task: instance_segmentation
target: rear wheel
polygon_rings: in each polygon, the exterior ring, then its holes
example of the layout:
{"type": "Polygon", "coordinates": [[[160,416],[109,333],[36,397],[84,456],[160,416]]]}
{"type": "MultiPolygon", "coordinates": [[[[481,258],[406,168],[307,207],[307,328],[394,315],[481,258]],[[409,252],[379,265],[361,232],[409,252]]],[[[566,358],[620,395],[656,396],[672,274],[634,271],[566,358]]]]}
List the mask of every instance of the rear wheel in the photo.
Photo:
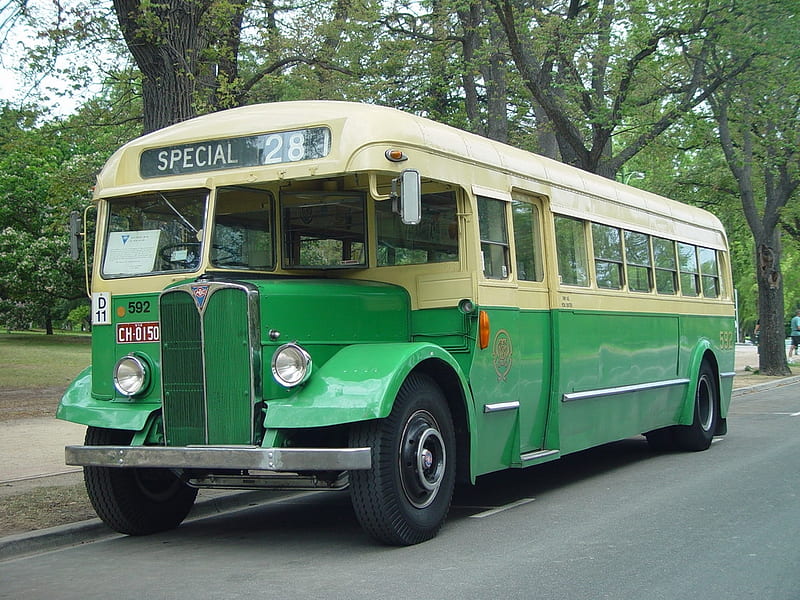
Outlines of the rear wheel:
{"type": "Polygon", "coordinates": [[[711,444],[719,419],[719,395],[716,377],[713,370],[708,363],[704,362],[700,368],[695,396],[693,421],[691,425],[681,426],[675,426],[674,433],[675,442],[680,449],[691,451],[699,451],[706,450],[711,444]]]}
{"type": "MultiPolygon", "coordinates": [[[[98,516],[110,527],[118,532],[131,535],[145,535],[174,528],[182,522],[189,512],[197,496],[197,489],[189,487],[168,469],[97,467],[86,466],[84,470],[84,479],[89,498],[98,516]]],[[[89,427],[85,439],[85,445],[129,445],[133,432],[93,427],[89,427]]]]}
{"type": "Polygon", "coordinates": [[[355,424],[351,432],[351,447],[372,447],[372,469],[350,472],[351,497],[355,512],[364,530],[378,540],[392,545],[411,545],[430,539],[438,533],[449,511],[455,480],[455,438],[452,418],[441,390],[431,378],[423,374],[411,374],[401,387],[390,415],[384,419],[355,424]]]}

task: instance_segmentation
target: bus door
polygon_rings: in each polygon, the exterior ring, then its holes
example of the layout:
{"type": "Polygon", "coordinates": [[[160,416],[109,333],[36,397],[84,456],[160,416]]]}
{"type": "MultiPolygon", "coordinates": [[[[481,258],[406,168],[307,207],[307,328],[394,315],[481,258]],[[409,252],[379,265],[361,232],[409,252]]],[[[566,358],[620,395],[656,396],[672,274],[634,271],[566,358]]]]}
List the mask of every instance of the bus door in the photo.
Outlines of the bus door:
{"type": "Polygon", "coordinates": [[[470,372],[470,379],[476,403],[479,447],[478,472],[486,472],[523,464],[522,454],[542,448],[546,424],[548,390],[547,375],[550,370],[550,320],[548,306],[549,299],[543,271],[540,226],[541,208],[536,200],[528,197],[497,199],[479,195],[477,199],[480,231],[480,249],[483,277],[480,287],[479,303],[488,320],[489,335],[487,348],[478,350],[470,372]]]}

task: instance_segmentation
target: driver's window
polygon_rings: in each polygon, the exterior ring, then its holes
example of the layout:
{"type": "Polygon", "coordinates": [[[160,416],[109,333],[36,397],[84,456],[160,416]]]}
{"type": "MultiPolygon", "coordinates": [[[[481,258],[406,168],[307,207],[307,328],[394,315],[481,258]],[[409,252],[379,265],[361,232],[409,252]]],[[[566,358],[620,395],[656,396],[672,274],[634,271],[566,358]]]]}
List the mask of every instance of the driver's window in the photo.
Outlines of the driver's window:
{"type": "Polygon", "coordinates": [[[274,247],[272,217],[272,195],[267,191],[238,187],[227,187],[218,189],[210,255],[212,266],[223,268],[258,270],[271,270],[274,266],[274,247]]]}
{"type": "Polygon", "coordinates": [[[105,235],[102,273],[105,278],[141,276],[172,271],[190,271],[199,267],[203,234],[203,221],[208,193],[205,189],[149,193],[140,195],[108,199],[107,204],[108,223],[105,235]]]}

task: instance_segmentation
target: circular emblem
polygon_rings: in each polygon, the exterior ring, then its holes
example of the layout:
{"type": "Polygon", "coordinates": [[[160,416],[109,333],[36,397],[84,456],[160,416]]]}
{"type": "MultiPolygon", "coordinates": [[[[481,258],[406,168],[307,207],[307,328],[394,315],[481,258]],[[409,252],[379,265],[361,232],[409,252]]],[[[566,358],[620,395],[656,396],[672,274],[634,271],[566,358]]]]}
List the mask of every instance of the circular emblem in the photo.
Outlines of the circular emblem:
{"type": "Polygon", "coordinates": [[[493,345],[493,360],[494,368],[498,377],[498,381],[505,381],[511,369],[513,360],[513,351],[512,342],[510,336],[506,330],[502,329],[495,334],[493,345]]]}

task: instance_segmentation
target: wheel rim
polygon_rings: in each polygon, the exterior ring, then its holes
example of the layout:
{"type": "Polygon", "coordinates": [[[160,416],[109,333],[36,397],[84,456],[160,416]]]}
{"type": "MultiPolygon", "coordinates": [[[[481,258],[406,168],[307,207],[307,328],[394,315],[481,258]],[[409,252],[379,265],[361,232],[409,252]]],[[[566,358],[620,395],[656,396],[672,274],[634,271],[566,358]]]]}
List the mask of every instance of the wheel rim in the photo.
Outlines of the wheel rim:
{"type": "Polygon", "coordinates": [[[407,500],[416,508],[425,508],[433,502],[441,485],[446,469],[446,454],[445,445],[437,423],[433,416],[426,411],[417,411],[408,419],[401,438],[399,461],[401,483],[407,500]]]}
{"type": "Polygon", "coordinates": [[[709,431],[712,425],[714,417],[714,398],[711,384],[707,375],[703,375],[698,382],[697,395],[696,401],[698,414],[698,419],[701,426],[704,431],[709,431]]]}

